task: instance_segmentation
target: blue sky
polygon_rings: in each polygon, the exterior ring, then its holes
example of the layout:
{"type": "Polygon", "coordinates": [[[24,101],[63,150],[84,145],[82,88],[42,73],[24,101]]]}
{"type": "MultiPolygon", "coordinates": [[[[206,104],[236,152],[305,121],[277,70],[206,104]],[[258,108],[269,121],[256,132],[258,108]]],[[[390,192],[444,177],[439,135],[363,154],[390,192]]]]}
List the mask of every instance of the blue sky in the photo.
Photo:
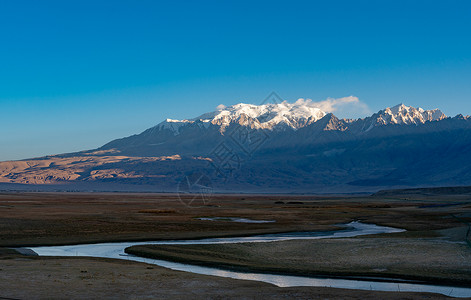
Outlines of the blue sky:
{"type": "Polygon", "coordinates": [[[190,118],[214,109],[219,104],[229,105],[244,102],[258,104],[273,90],[289,102],[304,98],[320,101],[330,97],[356,96],[373,111],[400,103],[427,108],[440,108],[448,115],[471,114],[471,1],[172,1],[19,1],[0,1],[0,160],[17,159],[96,148],[113,139],[137,133],[168,118],[190,118]]]}

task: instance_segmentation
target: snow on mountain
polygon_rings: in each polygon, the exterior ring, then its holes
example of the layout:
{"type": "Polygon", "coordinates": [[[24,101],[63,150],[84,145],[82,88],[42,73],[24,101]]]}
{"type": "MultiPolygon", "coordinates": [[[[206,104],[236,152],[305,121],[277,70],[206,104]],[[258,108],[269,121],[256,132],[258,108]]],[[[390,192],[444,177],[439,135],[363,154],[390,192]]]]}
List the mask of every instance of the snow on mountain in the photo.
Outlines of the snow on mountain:
{"type": "Polygon", "coordinates": [[[238,104],[227,107],[221,106],[215,111],[190,120],[177,120],[169,119],[141,133],[112,141],[97,149],[82,152],[52,156],[25,161],[0,163],[0,184],[63,184],[70,182],[72,189],[103,189],[106,184],[114,190],[175,191],[177,184],[185,175],[200,172],[207,175],[219,191],[276,191],[347,192],[372,191],[392,187],[442,186],[449,185],[471,185],[471,165],[468,158],[471,147],[471,118],[460,115],[449,119],[439,110],[426,110],[401,104],[380,111],[367,118],[339,120],[336,116],[318,109],[314,103],[298,101],[293,103],[268,104],[264,105],[238,104]],[[246,155],[251,150],[244,140],[233,140],[239,136],[223,133],[233,133],[237,124],[271,132],[264,132],[268,138],[259,143],[253,155],[246,155]],[[227,175],[219,173],[221,166],[230,167],[227,175]],[[228,146],[227,152],[221,152],[221,145],[228,146]]]}
{"type": "Polygon", "coordinates": [[[288,127],[295,130],[315,122],[323,118],[327,114],[319,109],[311,106],[308,102],[299,100],[294,103],[289,103],[285,101],[279,104],[274,104],[256,105],[241,103],[226,107],[221,107],[216,111],[204,114],[196,118],[188,120],[176,120],[168,119],[157,126],[161,128],[171,129],[176,135],[181,127],[188,124],[208,125],[211,124],[219,126],[222,133],[231,123],[236,123],[240,125],[247,126],[253,129],[266,129],[270,130],[288,127]]]}
{"type": "Polygon", "coordinates": [[[423,124],[427,122],[439,121],[444,119],[448,117],[442,112],[438,109],[430,110],[425,110],[421,108],[415,108],[411,106],[407,106],[403,104],[398,105],[382,110],[368,118],[365,119],[367,124],[365,131],[368,131],[377,126],[390,125],[390,124],[403,125],[416,125],[423,124]]]}
{"type": "Polygon", "coordinates": [[[385,124],[423,124],[428,121],[438,121],[448,117],[442,113],[439,109],[431,110],[425,110],[421,108],[416,108],[402,104],[400,104],[393,107],[380,111],[377,119],[380,123],[385,124]]]}
{"type": "MultiPolygon", "coordinates": [[[[327,113],[315,107],[309,102],[301,99],[293,103],[285,102],[277,104],[256,105],[241,103],[226,107],[221,105],[216,111],[204,114],[194,119],[178,120],[168,119],[155,127],[155,129],[169,129],[174,135],[178,135],[181,127],[191,124],[195,124],[206,128],[211,125],[217,126],[222,134],[230,124],[237,124],[255,129],[265,129],[270,130],[290,128],[296,130],[316,122],[325,117],[327,113]]],[[[375,127],[394,124],[397,125],[418,125],[430,121],[439,121],[448,117],[438,109],[430,110],[399,104],[393,107],[387,108],[378,112],[370,117],[364,119],[363,131],[368,131],[375,127]]],[[[361,120],[345,119],[341,121],[347,126],[361,120]]]]}
{"type": "Polygon", "coordinates": [[[166,119],[165,121],[156,126],[157,128],[162,129],[168,129],[174,133],[175,134],[179,132],[179,128],[189,123],[193,123],[191,121],[187,120],[180,120],[166,119]]]}

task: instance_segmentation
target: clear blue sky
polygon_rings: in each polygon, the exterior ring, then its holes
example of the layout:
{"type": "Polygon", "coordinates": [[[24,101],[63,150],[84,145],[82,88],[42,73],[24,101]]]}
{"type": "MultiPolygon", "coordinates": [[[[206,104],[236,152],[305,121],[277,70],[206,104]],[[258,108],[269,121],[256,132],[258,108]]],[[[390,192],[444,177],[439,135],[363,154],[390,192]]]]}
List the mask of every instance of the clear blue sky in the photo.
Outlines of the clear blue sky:
{"type": "Polygon", "coordinates": [[[231,105],[239,102],[258,103],[273,90],[291,102],[303,97],[319,101],[329,97],[356,96],[374,111],[403,102],[409,105],[441,109],[448,115],[471,114],[471,1],[294,1],[83,1],[16,1],[0,1],[0,160],[16,159],[96,148],[113,139],[140,132],[168,118],[189,118],[214,109],[219,104],[231,105]]]}

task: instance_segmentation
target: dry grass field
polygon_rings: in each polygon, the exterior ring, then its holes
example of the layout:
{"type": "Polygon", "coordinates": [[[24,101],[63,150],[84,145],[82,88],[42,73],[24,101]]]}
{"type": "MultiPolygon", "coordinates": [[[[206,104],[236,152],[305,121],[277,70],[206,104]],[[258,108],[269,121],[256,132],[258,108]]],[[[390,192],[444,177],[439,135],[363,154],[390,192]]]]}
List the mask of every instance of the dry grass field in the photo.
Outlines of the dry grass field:
{"type": "MultiPolygon", "coordinates": [[[[407,229],[408,232],[351,238],[345,244],[343,240],[312,241],[307,244],[301,241],[280,242],[280,246],[271,248],[279,258],[278,263],[267,259],[264,265],[255,266],[256,262],[270,254],[269,249],[257,249],[270,244],[258,245],[246,253],[236,249],[208,249],[204,251],[236,251],[252,258],[250,265],[240,259],[239,267],[303,274],[353,274],[356,267],[362,275],[377,268],[378,264],[389,264],[390,276],[415,275],[395,265],[392,244],[400,242],[409,253],[409,259],[414,259],[412,252],[425,251],[418,263],[427,263],[427,252],[438,254],[457,250],[452,247],[457,242],[463,246],[466,232],[465,222],[471,221],[471,208],[468,195],[415,195],[349,196],[215,195],[208,206],[200,207],[188,207],[174,194],[2,193],[0,197],[0,294],[4,298],[22,299],[79,298],[95,297],[140,299],[169,297],[173,298],[218,299],[265,299],[280,298],[321,299],[441,299],[447,296],[413,293],[362,291],[311,287],[280,288],[267,284],[179,272],[135,262],[108,259],[35,257],[18,255],[7,247],[122,241],[135,241],[233,236],[295,231],[319,231],[340,229],[335,224],[346,223],[354,220],[407,229]],[[335,253],[348,252],[352,259],[338,263],[347,256],[324,255],[339,265],[337,269],[328,266],[333,264],[317,265],[308,259],[310,263],[302,264],[302,255],[288,263],[282,258],[295,251],[306,253],[305,247],[316,250],[319,255],[331,248],[335,253]],[[217,221],[198,220],[202,217],[230,217],[277,221],[270,223],[243,223],[231,222],[224,218],[217,221]],[[375,260],[370,252],[376,250],[386,254],[383,260],[375,260]],[[437,241],[446,243],[451,248],[441,247],[437,241]],[[360,269],[359,260],[364,263],[360,269]]],[[[457,266],[457,261],[443,261],[436,278],[456,282],[450,271],[457,266]]],[[[233,267],[238,264],[222,257],[212,263],[233,267]]],[[[467,259],[470,250],[464,246],[461,250],[467,259]]],[[[377,271],[385,276],[389,272],[377,271]]]]}

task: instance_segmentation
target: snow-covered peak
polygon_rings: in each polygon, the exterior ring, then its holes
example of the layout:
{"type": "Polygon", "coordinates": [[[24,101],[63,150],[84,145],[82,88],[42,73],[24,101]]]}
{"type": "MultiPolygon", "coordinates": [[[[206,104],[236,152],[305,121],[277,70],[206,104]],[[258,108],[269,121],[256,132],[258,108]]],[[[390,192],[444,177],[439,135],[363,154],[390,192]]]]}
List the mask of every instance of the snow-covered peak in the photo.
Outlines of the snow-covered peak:
{"type": "MultiPolygon", "coordinates": [[[[252,129],[282,130],[288,128],[296,130],[318,121],[328,114],[316,107],[311,102],[301,99],[293,103],[285,102],[274,104],[257,105],[242,103],[229,106],[219,105],[215,111],[207,113],[193,119],[178,120],[168,119],[155,127],[156,130],[168,129],[175,135],[179,134],[182,127],[193,125],[202,128],[207,128],[210,126],[216,126],[220,132],[224,132],[229,125],[235,124],[246,126],[252,129]]],[[[395,106],[387,108],[363,120],[363,130],[368,131],[377,126],[393,124],[401,125],[422,124],[429,121],[437,121],[447,118],[439,109],[426,110],[400,104],[395,106]]],[[[342,120],[346,124],[354,124],[357,120],[342,120]]]]}
{"type": "Polygon", "coordinates": [[[151,129],[156,130],[166,129],[170,130],[174,135],[178,134],[180,128],[185,125],[193,122],[189,120],[176,120],[167,118],[167,119],[151,129]]]}
{"type": "Polygon", "coordinates": [[[199,120],[203,122],[210,122],[215,125],[220,125],[223,129],[233,122],[236,122],[241,125],[246,125],[258,129],[273,129],[282,126],[287,126],[296,129],[317,121],[325,116],[326,113],[317,108],[310,106],[309,103],[303,100],[299,100],[294,103],[284,102],[277,104],[271,104],[257,105],[241,103],[226,107],[220,106],[218,110],[214,112],[203,115],[193,120],[199,120]]]}
{"type": "Polygon", "coordinates": [[[438,121],[446,118],[446,115],[438,109],[430,110],[425,110],[421,108],[415,108],[411,106],[407,106],[403,104],[400,104],[395,106],[381,111],[377,114],[376,118],[377,123],[384,124],[422,124],[428,121],[438,121]]]}
{"type": "MultiPolygon", "coordinates": [[[[387,111],[388,109],[391,113],[396,114],[400,113],[401,112],[409,112],[412,107],[404,105],[405,104],[401,104],[403,103],[399,104],[390,108],[386,108],[387,111]]],[[[418,109],[422,110],[421,108],[418,109]]]]}
{"type": "Polygon", "coordinates": [[[299,100],[294,103],[284,102],[277,104],[271,104],[257,105],[241,103],[226,107],[222,105],[218,106],[217,110],[209,113],[204,114],[196,118],[187,120],[178,120],[168,119],[156,126],[160,129],[170,129],[174,134],[178,134],[181,127],[190,124],[198,124],[206,127],[210,124],[218,126],[222,132],[228,126],[234,123],[256,129],[267,129],[272,130],[276,128],[282,128],[289,127],[293,129],[297,129],[315,122],[324,117],[326,113],[319,109],[314,107],[304,100],[299,100]]]}

